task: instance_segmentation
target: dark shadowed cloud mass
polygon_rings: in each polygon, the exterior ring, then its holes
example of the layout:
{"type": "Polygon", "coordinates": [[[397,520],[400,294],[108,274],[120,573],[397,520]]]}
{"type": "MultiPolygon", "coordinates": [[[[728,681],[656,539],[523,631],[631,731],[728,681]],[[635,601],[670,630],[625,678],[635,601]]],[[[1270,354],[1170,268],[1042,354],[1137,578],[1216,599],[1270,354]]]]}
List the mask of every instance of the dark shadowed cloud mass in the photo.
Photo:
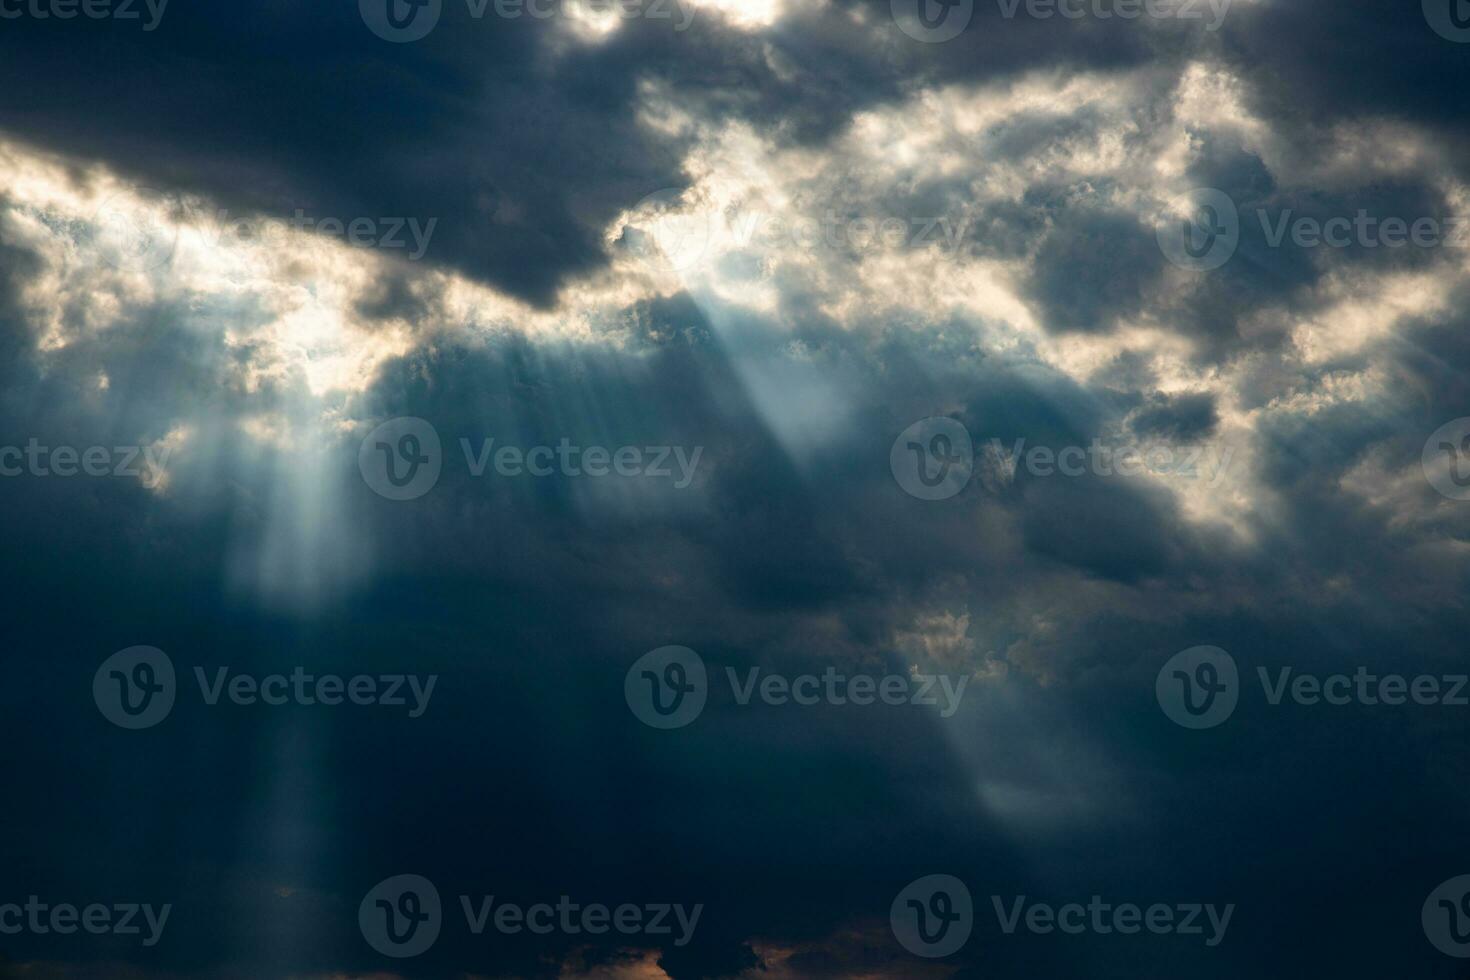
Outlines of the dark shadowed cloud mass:
{"type": "Polygon", "coordinates": [[[1240,0],[246,0],[0,0],[0,569],[7,584],[0,711],[0,978],[164,980],[495,978],[811,978],[1464,977],[1470,952],[1468,585],[1470,523],[1470,10],[1465,4],[1240,0]]]}

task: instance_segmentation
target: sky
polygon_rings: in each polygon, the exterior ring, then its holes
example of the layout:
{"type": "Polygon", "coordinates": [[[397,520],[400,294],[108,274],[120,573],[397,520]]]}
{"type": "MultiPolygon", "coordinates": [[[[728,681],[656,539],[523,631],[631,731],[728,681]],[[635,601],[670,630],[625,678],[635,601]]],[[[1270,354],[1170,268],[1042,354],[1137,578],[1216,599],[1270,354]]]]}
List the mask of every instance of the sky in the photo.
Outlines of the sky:
{"type": "Polygon", "coordinates": [[[8,585],[0,625],[0,980],[302,980],[1022,978],[1470,977],[1470,614],[1470,116],[1470,3],[1451,0],[453,0],[0,0],[0,572],[8,585]]]}

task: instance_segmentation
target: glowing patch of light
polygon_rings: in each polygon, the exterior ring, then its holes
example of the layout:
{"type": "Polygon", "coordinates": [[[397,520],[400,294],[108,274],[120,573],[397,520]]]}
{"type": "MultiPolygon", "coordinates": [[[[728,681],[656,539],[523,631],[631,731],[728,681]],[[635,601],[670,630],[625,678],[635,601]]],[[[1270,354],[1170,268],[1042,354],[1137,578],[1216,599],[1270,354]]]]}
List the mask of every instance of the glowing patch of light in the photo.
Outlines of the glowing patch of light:
{"type": "Polygon", "coordinates": [[[769,27],[782,17],[787,5],[781,0],[680,0],[700,12],[715,13],[732,26],[749,31],[769,27]]]}

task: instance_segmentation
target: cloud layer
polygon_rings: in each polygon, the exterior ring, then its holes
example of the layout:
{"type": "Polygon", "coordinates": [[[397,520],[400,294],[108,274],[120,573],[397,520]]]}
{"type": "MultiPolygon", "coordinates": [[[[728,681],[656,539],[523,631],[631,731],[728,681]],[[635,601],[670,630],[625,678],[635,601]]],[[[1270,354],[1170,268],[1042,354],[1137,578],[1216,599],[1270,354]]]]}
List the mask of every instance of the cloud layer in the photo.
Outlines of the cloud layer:
{"type": "Polygon", "coordinates": [[[123,936],[0,935],[0,977],[880,977],[1455,974],[1420,926],[1424,896],[1463,868],[1463,715],[1453,706],[1271,704],[1257,672],[1461,674],[1468,515],[1436,430],[1470,413],[1463,123],[1456,102],[1470,51],[1437,34],[1415,9],[1236,1],[1214,30],[1184,18],[1039,16],[979,2],[959,36],[931,45],[902,32],[887,3],[702,3],[620,20],[564,4],[553,17],[510,19],[447,0],[432,34],[400,45],[375,37],[353,5],[216,7],[171,0],[157,26],[22,16],[0,30],[0,448],[4,572],[12,587],[0,717],[11,796],[0,851],[16,901],[173,903],[167,939],[147,949],[123,936]],[[705,905],[695,938],[470,933],[458,896],[705,905]],[[1004,934],[991,900],[1023,895],[1042,902],[1235,903],[1229,937],[1004,934]],[[429,711],[206,703],[194,678],[233,671],[439,676],[429,711]],[[728,677],[760,674],[964,677],[968,688],[952,715],[919,705],[742,703],[728,677]],[[396,963],[364,945],[355,910],[376,882],[406,872],[434,880],[449,915],[431,952],[396,963]],[[178,704],[158,728],[128,733],[107,722],[89,694],[99,663],[138,643],[166,650],[180,674],[178,704]],[[975,938],[942,961],[911,956],[890,931],[889,904],[907,883],[934,872],[961,877],[975,897],[975,938]],[[1161,713],[1154,681],[1172,654],[1208,643],[1240,664],[1241,703],[1222,727],[1188,732],[1161,713]],[[696,650],[710,671],[709,704],[688,728],[659,732],[630,713],[624,679],[643,653],[672,644],[696,650]],[[971,439],[968,480],[946,499],[922,500],[895,473],[913,423],[951,418],[971,439]],[[419,418],[439,442],[432,488],[400,501],[365,476],[381,424],[419,418]],[[1190,195],[1206,187],[1229,205],[1229,258],[1199,269],[1190,195]],[[59,447],[105,449],[108,474],[132,452],[139,475],[69,476],[59,447]],[[1439,238],[1407,241],[1415,221],[1433,219],[1439,238]]]}

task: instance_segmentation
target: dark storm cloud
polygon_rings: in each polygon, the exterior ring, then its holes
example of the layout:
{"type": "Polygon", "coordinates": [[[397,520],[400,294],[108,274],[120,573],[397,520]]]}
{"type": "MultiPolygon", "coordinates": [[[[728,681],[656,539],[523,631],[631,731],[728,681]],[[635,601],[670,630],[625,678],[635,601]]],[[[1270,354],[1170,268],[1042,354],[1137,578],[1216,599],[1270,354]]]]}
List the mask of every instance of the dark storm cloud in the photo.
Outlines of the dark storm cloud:
{"type": "Polygon", "coordinates": [[[42,264],[36,255],[26,249],[7,243],[0,243],[0,353],[4,354],[2,371],[15,370],[20,367],[32,344],[29,322],[19,304],[19,294],[26,280],[40,271],[42,264]]]}
{"type": "MultiPolygon", "coordinates": [[[[673,744],[638,726],[621,701],[621,677],[636,653],[670,639],[697,645],[714,664],[747,662],[758,645],[749,616],[791,619],[851,591],[839,581],[779,612],[766,598],[719,613],[711,577],[748,576],[747,593],[777,564],[840,566],[820,542],[708,572],[738,532],[801,541],[795,520],[816,512],[785,467],[766,472],[759,497],[729,500],[733,528],[706,543],[679,513],[614,521],[567,486],[540,493],[448,481],[420,506],[387,505],[357,483],[344,504],[389,556],[382,585],[305,623],[239,608],[218,570],[228,566],[235,525],[270,498],[272,468],[232,471],[233,487],[186,467],[164,499],[124,482],[5,481],[9,571],[55,599],[15,608],[14,644],[38,652],[6,695],[5,731],[16,740],[49,715],[53,740],[8,768],[7,779],[34,790],[9,808],[6,866],[29,893],[175,902],[174,940],[144,954],[116,943],[90,947],[32,936],[11,947],[21,958],[64,961],[116,956],[154,968],[226,977],[373,966],[355,932],[355,901],[378,877],[417,867],[445,890],[525,896],[705,901],[709,928],[694,948],[662,952],[676,977],[747,962],[745,938],[774,930],[825,932],[842,921],[826,883],[796,887],[814,853],[865,881],[874,863],[855,841],[834,845],[821,825],[794,826],[791,811],[816,813],[839,794],[861,799],[875,830],[931,822],[934,841],[977,819],[933,807],[943,748],[921,712],[893,719],[904,739],[932,745],[923,785],[869,771],[874,753],[898,774],[910,766],[881,745],[855,750],[853,720],[831,710],[818,716],[829,731],[775,764],[738,747],[810,732],[809,719],[767,717],[754,728],[729,704],[718,705],[703,733],[673,744]],[[424,725],[364,717],[259,715],[183,704],[165,726],[132,742],[104,722],[84,696],[101,651],[138,642],[156,644],[187,665],[269,671],[300,662],[343,673],[413,669],[443,677],[436,713],[424,725]],[[86,832],[53,812],[62,797],[119,815],[86,832]],[[734,785],[750,803],[736,815],[714,790],[734,785]],[[753,646],[733,649],[719,634],[736,626],[753,646]],[[66,613],[78,592],[91,596],[85,619],[66,613]],[[768,527],[765,512],[785,509],[791,517],[768,527]],[[769,862],[738,870],[753,849],[769,862]],[[668,850],[695,858],[670,865],[668,850]],[[85,835],[92,848],[62,846],[85,835]],[[714,761],[690,772],[688,758],[714,761]]],[[[585,390],[603,411],[564,419],[569,435],[634,440],[700,439],[722,454],[776,455],[742,413],[685,417],[674,432],[662,421],[698,393],[739,401],[717,353],[671,341],[649,366],[612,354],[547,356],[520,342],[489,355],[454,351],[438,362],[396,365],[372,397],[434,419],[445,433],[543,435],[541,413],[565,409],[585,390]]],[[[81,440],[120,430],[157,430],[217,395],[179,382],[221,360],[196,350],[159,365],[142,361],[102,405],[76,404],[65,427],[51,398],[87,379],[96,365],[78,348],[10,391],[35,411],[13,419],[10,440],[34,431],[81,440]],[[173,399],[122,401],[150,390],[173,399]],[[169,374],[172,386],[149,381],[151,370],[169,374]]],[[[464,968],[521,976],[553,975],[573,942],[474,941],[461,933],[406,972],[421,977],[464,968]]],[[[177,346],[185,335],[164,309],[150,310],[154,352],[177,346]]],[[[225,457],[236,435],[223,426],[207,435],[225,457]]],[[[815,669],[836,650],[797,652],[815,669]]],[[[908,857],[896,847],[880,863],[902,866],[908,857]]],[[[336,460],[344,474],[354,465],[350,448],[336,460]]],[[[110,340],[124,351],[129,326],[110,340]]]]}
{"type": "Polygon", "coordinates": [[[1130,424],[1133,430],[1143,436],[1155,436],[1181,441],[1185,441],[1211,435],[1219,421],[1214,399],[1208,392],[1172,397],[1157,397],[1132,417],[1130,424]]]}
{"type": "MultiPolygon", "coordinates": [[[[54,599],[17,610],[16,645],[56,653],[26,661],[5,712],[13,736],[51,716],[56,740],[12,765],[11,778],[36,790],[12,806],[8,864],[28,890],[57,894],[146,895],[177,903],[174,941],[146,954],[113,946],[83,949],[33,936],[15,947],[26,960],[116,956],[155,967],[222,976],[372,966],[355,933],[354,901],[381,876],[416,868],[449,895],[482,891],[534,900],[550,889],[590,899],[705,901],[707,929],[696,945],[659,954],[676,976],[702,976],[748,963],[752,939],[816,942],[855,915],[880,915],[898,886],[938,865],[999,869],[1010,861],[999,838],[973,833],[986,819],[929,714],[900,710],[873,729],[864,716],[828,707],[799,715],[717,701],[698,727],[676,742],[637,725],[621,701],[622,674],[639,652],[670,641],[697,647],[712,666],[819,672],[831,663],[902,672],[887,640],[934,581],[957,574],[1001,580],[1007,555],[978,559],[973,534],[1014,506],[1052,508],[1047,499],[996,504],[978,490],[944,512],[899,493],[884,465],[884,446],[906,421],[887,406],[961,400],[978,436],[999,416],[1005,431],[1043,431],[1059,409],[1085,427],[1088,397],[1062,383],[1040,395],[997,372],[979,380],[916,343],[894,377],[882,380],[872,359],[851,452],[791,460],[757,421],[735,364],[783,347],[790,338],[757,332],[726,352],[676,303],[639,311],[649,339],[633,352],[537,346],[511,337],[479,349],[420,351],[389,365],[365,399],[383,411],[432,418],[454,456],[458,437],[705,445],[709,480],[687,496],[621,501],[563,479],[534,488],[449,473],[429,497],[401,505],[376,498],[352,474],[355,444],[341,444],[331,471],[355,534],[373,544],[379,584],[306,620],[244,606],[223,577],[241,524],[268,523],[275,467],[210,469],[182,462],[164,498],[123,482],[5,481],[12,574],[54,599]],[[439,699],[422,723],[344,715],[271,715],[182,704],[164,726],[133,739],[106,724],[84,695],[101,656],[139,641],[164,647],[180,665],[282,671],[299,662],[342,673],[407,670],[441,675],[439,699]],[[65,848],[81,829],[51,813],[58,798],[96,801],[130,815],[91,831],[89,848],[65,848]],[[829,833],[833,803],[855,810],[839,839],[829,833]],[[84,620],[64,613],[79,592],[92,596],[84,620]],[[846,624],[836,635],[820,624],[835,614],[846,624]]],[[[242,437],[225,424],[239,395],[210,382],[229,360],[160,306],[114,327],[107,362],[119,378],[103,401],[59,406],[100,364],[93,341],[47,357],[46,380],[15,381],[11,394],[35,409],[12,420],[14,441],[31,430],[84,442],[120,431],[155,434],[211,405],[225,415],[204,433],[204,457],[236,458],[242,437]]],[[[525,976],[550,974],[576,943],[505,938],[489,943],[450,934],[407,975],[436,976],[453,968],[525,976]]],[[[814,327],[803,337],[828,362],[870,363],[863,338],[814,327]]],[[[1086,570],[1098,562],[1096,547],[1082,539],[1048,544],[1047,559],[1086,570]]],[[[1169,524],[1155,519],[1125,533],[1145,536],[1169,524]]]]}
{"type": "MultiPolygon", "coordinates": [[[[626,351],[505,338],[471,346],[441,345],[391,361],[361,400],[371,417],[410,413],[433,420],[453,457],[458,436],[705,444],[709,479],[686,497],[620,500],[563,479],[534,488],[451,472],[420,501],[384,502],[356,480],[352,439],[332,455],[350,525],[375,548],[375,584],[305,620],[240,602],[221,579],[240,519],[270,498],[271,468],[235,471],[236,487],[185,468],[165,499],[131,487],[5,482],[9,575],[35,590],[11,618],[14,647],[38,653],[16,661],[3,715],[10,744],[44,724],[53,737],[9,763],[8,778],[31,789],[8,807],[5,864],[26,891],[176,902],[173,942],[155,952],[28,939],[11,950],[23,960],[125,959],[151,970],[222,977],[383,968],[356,936],[355,902],[380,877],[414,870],[453,895],[706,902],[698,943],[656,953],[672,976],[710,976],[751,963],[754,942],[817,945],[855,921],[875,922],[872,944],[844,954],[851,970],[899,970],[909,962],[882,931],[888,901],[907,880],[939,869],[970,881],[983,921],[964,961],[1100,977],[1136,976],[1137,963],[1188,962],[1200,977],[1225,977],[1265,963],[1387,966],[1391,954],[1323,951],[1315,938],[1344,915],[1361,927],[1391,917],[1455,867],[1449,814],[1403,812],[1390,801],[1449,779],[1427,748],[1447,735],[1423,721],[1390,721],[1391,749],[1367,720],[1331,724],[1328,754],[1272,753],[1278,739],[1327,745],[1323,728],[1255,706],[1212,738],[1182,742],[1148,699],[1161,658],[1196,641],[1221,643],[1248,665],[1380,658],[1392,647],[1378,608],[1347,598],[1320,604],[1307,625],[1270,595],[1311,598],[1329,578],[1352,573],[1365,594],[1392,577],[1410,600],[1418,579],[1395,531],[1336,487],[1356,458],[1397,426],[1337,411],[1300,430],[1266,432],[1269,484],[1302,508],[1248,558],[1187,527],[1164,498],[1120,480],[1049,481],[1022,473],[1008,490],[973,486],[940,507],[904,496],[886,471],[886,445],[911,419],[953,406],[978,440],[1087,441],[1136,406],[1025,362],[979,356],[941,330],[861,335],[815,321],[797,330],[817,373],[857,372],[855,425],[838,452],[789,459],[752,404],[741,373],[794,339],[753,322],[738,339],[718,340],[697,308],[676,299],[629,311],[639,339],[626,351]],[[902,669],[889,638],[937,595],[969,605],[980,640],[1018,668],[1045,661],[1064,682],[980,690],[958,718],[741,708],[723,694],[691,730],[661,734],[638,725],[621,701],[622,674],[640,652],[671,641],[696,647],[714,669],[902,669]],[[183,666],[439,673],[435,707],[421,720],[236,711],[185,704],[158,730],[124,734],[100,719],[85,692],[104,655],[137,641],[161,645],[183,666]],[[1073,945],[1000,935],[988,912],[990,894],[1085,899],[1098,890],[1120,900],[1236,900],[1242,909],[1230,947],[1206,960],[1181,943],[1119,948],[1093,936],[1073,945]],[[1246,840],[1257,860],[1304,878],[1320,858],[1388,821],[1424,843],[1356,861],[1334,904],[1239,870],[1239,848],[1173,847],[1159,860],[1157,840],[1246,840]],[[1357,800],[1358,823],[1315,840],[1279,828],[1312,825],[1322,801],[1347,792],[1367,764],[1383,789],[1357,800]],[[1059,610],[1099,584],[1116,590],[1107,610],[1068,619],[1059,610]],[[1046,624],[983,615],[1027,594],[1044,607],[1046,624]],[[1249,804],[1261,757],[1280,792],[1265,810],[1249,804]],[[1007,808],[1033,794],[1050,803],[1017,821],[1007,808]]],[[[197,406],[239,397],[206,382],[229,357],[183,330],[178,311],[155,307],[116,327],[105,363],[131,367],[102,406],[71,405],[72,431],[159,432],[197,406]]],[[[403,975],[554,975],[579,941],[471,937],[457,928],[403,975]]],[[[16,435],[48,424],[103,360],[96,339],[49,359],[44,382],[31,355],[11,394],[40,407],[14,421],[16,435]]],[[[1446,365],[1463,363],[1441,323],[1418,334],[1449,360],[1439,367],[1416,358],[1414,343],[1386,352],[1436,391],[1435,412],[1461,411],[1446,365]]],[[[1427,663],[1452,655],[1456,616],[1437,613],[1419,628],[1427,663]]],[[[1398,962],[1417,940],[1396,924],[1386,934],[1398,962]]],[[[1422,426],[1423,409],[1409,398],[1397,428],[1422,426]]]]}
{"type": "Polygon", "coordinates": [[[406,216],[439,220],[427,261],[455,268],[537,304],[549,303],[564,278],[604,263],[600,232],[617,213],[655,190],[683,185],[681,138],[653,134],[636,120],[638,83],[653,80],[710,119],[747,119],[779,141],[818,142],[846,125],[856,111],[900,97],[916,78],[942,82],[1001,78],[1040,67],[1137,68],[1145,58],[1192,47],[1187,32],[1137,30],[1135,25],[1004,19],[982,8],[968,31],[949,45],[921,45],[897,32],[883,3],[868,8],[860,25],[842,7],[797,8],[776,31],[745,33],[698,9],[686,31],[675,31],[677,20],[633,19],[597,45],[569,40],[560,23],[469,16],[465,5],[450,1],[436,30],[419,42],[392,45],[371,34],[350,2],[311,7],[173,3],[151,33],[124,22],[11,19],[0,39],[0,129],[44,147],[104,163],[155,189],[204,195],[206,208],[239,217],[257,214],[335,218],[406,216]]]}
{"type": "Polygon", "coordinates": [[[616,212],[653,190],[680,182],[676,149],[651,140],[634,123],[630,101],[635,76],[620,59],[635,63],[645,54],[637,43],[549,64],[548,24],[486,20],[462,24],[451,14],[433,35],[418,44],[392,45],[371,35],[350,3],[305,8],[174,4],[153,34],[99,23],[6,22],[2,126],[47,147],[106,162],[147,186],[203,194],[210,205],[236,216],[263,213],[290,219],[299,208],[310,216],[439,218],[430,258],[538,302],[548,302],[562,275],[601,262],[600,230],[616,212]]]}
{"type": "MultiPolygon", "coordinates": [[[[979,3],[969,29],[948,44],[923,45],[895,31],[885,3],[868,6],[861,26],[840,7],[795,10],[777,31],[746,34],[701,9],[682,33],[670,21],[630,19],[607,41],[587,46],[563,37],[561,24],[469,16],[462,4],[449,2],[439,27],[421,42],[393,45],[371,35],[350,3],[307,9],[174,3],[152,33],[117,22],[7,21],[0,127],[44,146],[106,162],[157,188],[202,193],[210,206],[231,212],[352,218],[398,215],[440,219],[429,257],[538,303],[548,303],[564,277],[604,263],[600,231],[617,212],[658,188],[682,185],[680,140],[653,134],[636,122],[636,85],[654,79],[710,117],[747,118],[779,139],[808,141],[826,138],[860,109],[895,99],[918,79],[936,82],[996,80],[1033,69],[1157,69],[1161,80],[1188,57],[1231,55],[1257,101],[1290,91],[1293,99],[1268,111],[1338,113],[1359,96],[1372,109],[1411,119],[1441,117],[1454,102],[1435,93],[1452,90],[1457,50],[1416,18],[1355,8],[1234,4],[1218,34],[1189,23],[1002,16],[999,4],[979,3]],[[1331,57],[1303,57],[1300,48],[1368,27],[1389,54],[1364,61],[1334,43],[1331,57]]],[[[999,140],[1000,153],[1024,155],[1036,139],[1017,129],[999,140]]],[[[1091,303],[1071,303],[1067,320],[1089,316],[1091,303]]],[[[1301,127],[1282,127],[1286,139],[1306,139],[1301,127]]]]}
{"type": "Polygon", "coordinates": [[[1236,4],[1222,30],[1221,51],[1233,68],[1251,80],[1251,102],[1277,124],[1276,133],[1308,154],[1320,146],[1329,128],[1336,123],[1387,117],[1426,124],[1456,148],[1450,163],[1463,173],[1465,131],[1459,93],[1465,90],[1470,66],[1463,47],[1433,32],[1419,4],[1309,2],[1236,4]]]}
{"type": "Polygon", "coordinates": [[[1151,229],[1141,225],[1133,215],[1089,212],[1086,208],[1062,208],[1055,226],[1050,230],[1034,260],[1031,295],[1043,309],[1049,327],[1059,331],[1109,331],[1119,318],[1139,311],[1144,297],[1144,285],[1156,276],[1164,263],[1151,229]]]}
{"type": "Polygon", "coordinates": [[[359,296],[354,306],[354,312],[367,321],[387,321],[396,320],[412,323],[427,320],[435,311],[432,299],[425,288],[417,288],[413,278],[406,272],[394,270],[383,279],[371,283],[363,295],[359,296]]]}

